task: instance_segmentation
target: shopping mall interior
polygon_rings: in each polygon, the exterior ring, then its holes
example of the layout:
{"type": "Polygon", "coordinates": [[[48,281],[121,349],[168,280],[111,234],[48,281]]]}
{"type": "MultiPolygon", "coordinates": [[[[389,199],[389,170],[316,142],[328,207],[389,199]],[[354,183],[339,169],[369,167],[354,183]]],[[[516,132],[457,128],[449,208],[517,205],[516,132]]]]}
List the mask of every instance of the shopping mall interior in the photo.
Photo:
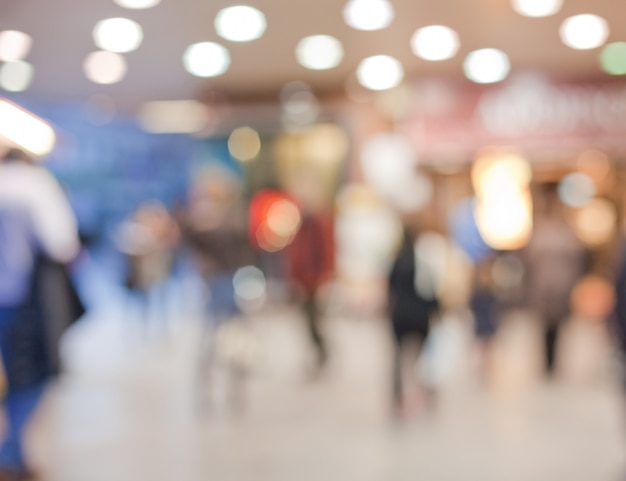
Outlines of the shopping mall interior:
{"type": "Polygon", "coordinates": [[[0,381],[4,410],[0,432],[0,480],[77,481],[398,481],[418,479],[437,481],[620,481],[626,479],[626,82],[626,5],[617,0],[212,0],[0,0],[0,381]]]}

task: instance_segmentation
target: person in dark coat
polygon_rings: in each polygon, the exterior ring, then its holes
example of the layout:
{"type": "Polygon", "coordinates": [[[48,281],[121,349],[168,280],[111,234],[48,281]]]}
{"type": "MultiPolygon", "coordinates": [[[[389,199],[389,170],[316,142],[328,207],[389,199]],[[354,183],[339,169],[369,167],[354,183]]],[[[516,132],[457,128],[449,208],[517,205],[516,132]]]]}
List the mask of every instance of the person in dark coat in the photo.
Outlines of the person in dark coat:
{"type": "Polygon", "coordinates": [[[411,228],[407,226],[404,229],[402,243],[394,262],[388,280],[389,311],[394,337],[393,384],[393,406],[396,414],[402,413],[405,408],[404,394],[405,388],[403,381],[403,360],[405,353],[412,343],[418,345],[415,362],[428,335],[431,317],[439,309],[439,304],[435,295],[434,282],[434,276],[431,276],[432,285],[428,293],[421,292],[417,285],[417,269],[427,269],[426,265],[420,267],[416,261],[415,246],[416,236],[411,228]]]}

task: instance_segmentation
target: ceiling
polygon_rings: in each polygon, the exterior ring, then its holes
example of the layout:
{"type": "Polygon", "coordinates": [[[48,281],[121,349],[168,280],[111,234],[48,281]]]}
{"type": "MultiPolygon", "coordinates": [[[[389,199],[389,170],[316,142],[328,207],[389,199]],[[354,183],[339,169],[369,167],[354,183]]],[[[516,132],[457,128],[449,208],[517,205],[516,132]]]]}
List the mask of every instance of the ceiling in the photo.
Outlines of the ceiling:
{"type": "Polygon", "coordinates": [[[342,18],[343,0],[246,0],[242,2],[255,6],[267,15],[268,28],[262,39],[249,43],[232,43],[219,38],[212,27],[215,14],[224,6],[240,3],[233,0],[163,0],[157,7],[146,10],[126,10],[107,0],[0,0],[0,29],[18,29],[30,34],[35,41],[28,59],[35,67],[37,73],[29,95],[48,98],[83,99],[98,92],[110,95],[121,105],[134,106],[142,101],[191,98],[209,90],[226,93],[232,99],[274,96],[289,80],[305,80],[319,93],[341,91],[361,60],[369,55],[388,54],[401,60],[409,78],[442,77],[463,80],[462,60],[469,51],[485,47],[500,48],[509,54],[514,71],[539,70],[563,79],[598,78],[607,77],[598,68],[598,49],[578,52],[567,47],[559,40],[558,29],[563,18],[580,13],[594,13],[606,18],[612,31],[608,40],[626,40],[626,4],[621,0],[566,0],[561,13],[549,18],[525,18],[514,13],[507,0],[392,0],[397,16],[389,29],[373,32],[356,31],[345,25],[342,18]],[[107,86],[93,84],[83,75],[82,64],[87,54],[96,49],[91,36],[92,29],[98,20],[114,16],[127,16],[143,25],[145,39],[139,50],[126,54],[129,65],[129,72],[122,82],[107,86]],[[462,49],[454,59],[436,63],[420,60],[410,51],[409,40],[415,29],[431,24],[445,24],[458,31],[462,49]],[[204,40],[215,40],[230,49],[232,61],[229,71],[221,77],[209,80],[194,78],[183,69],[181,58],[187,45],[204,40]],[[347,56],[338,68],[328,71],[310,71],[297,64],[293,50],[301,37],[320,33],[333,35],[343,42],[347,56]]]}

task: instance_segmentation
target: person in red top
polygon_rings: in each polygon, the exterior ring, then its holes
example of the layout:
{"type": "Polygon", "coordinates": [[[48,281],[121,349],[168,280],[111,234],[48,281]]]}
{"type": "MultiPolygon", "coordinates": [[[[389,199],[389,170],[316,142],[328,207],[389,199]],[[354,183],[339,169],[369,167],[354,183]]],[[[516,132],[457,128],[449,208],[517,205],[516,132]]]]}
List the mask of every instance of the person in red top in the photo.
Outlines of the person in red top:
{"type": "Polygon", "coordinates": [[[317,369],[321,369],[326,363],[328,355],[326,343],[320,329],[321,313],[319,299],[319,288],[330,279],[334,265],[334,252],[332,226],[332,219],[308,212],[303,212],[300,227],[287,251],[288,271],[290,279],[294,285],[305,315],[311,339],[316,352],[317,369]]]}

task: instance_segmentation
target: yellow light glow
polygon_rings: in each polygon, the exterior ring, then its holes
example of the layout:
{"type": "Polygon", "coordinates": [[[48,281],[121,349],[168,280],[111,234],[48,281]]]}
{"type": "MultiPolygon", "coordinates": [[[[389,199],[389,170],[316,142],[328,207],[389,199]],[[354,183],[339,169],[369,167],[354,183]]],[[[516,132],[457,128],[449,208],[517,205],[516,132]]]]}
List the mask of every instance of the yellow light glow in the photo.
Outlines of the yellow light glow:
{"type": "Polygon", "coordinates": [[[574,224],[577,236],[585,243],[590,246],[597,246],[602,245],[608,242],[612,239],[616,229],[617,223],[617,215],[615,207],[612,203],[605,199],[598,198],[579,210],[575,213],[574,224]]]}
{"type": "Polygon", "coordinates": [[[320,164],[335,165],[342,162],[345,158],[348,152],[349,146],[349,140],[347,135],[343,129],[337,125],[328,123],[329,124],[318,124],[308,130],[306,135],[302,137],[301,147],[304,155],[320,164]]]}
{"type": "Polygon", "coordinates": [[[35,155],[40,156],[47,154],[53,150],[56,140],[56,136],[54,131],[51,126],[41,119],[31,113],[4,99],[0,99],[0,137],[12,144],[24,149],[35,155]]]}
{"type": "Polygon", "coordinates": [[[489,191],[513,188],[522,189],[528,186],[532,178],[532,168],[526,159],[514,153],[500,152],[495,150],[493,151],[488,151],[478,156],[473,165],[471,174],[472,184],[477,195],[487,195],[489,191]],[[500,184],[504,182],[504,187],[500,184]]]}
{"type": "Polygon", "coordinates": [[[503,250],[510,250],[522,248],[529,240],[532,232],[532,202],[529,192],[513,191],[507,194],[503,192],[496,196],[490,196],[485,199],[480,199],[477,205],[475,214],[478,227],[483,240],[494,249],[503,250]]]}
{"type": "Polygon", "coordinates": [[[270,230],[280,237],[290,239],[296,234],[300,226],[301,220],[301,216],[298,207],[292,202],[286,199],[274,203],[270,208],[267,215],[267,224],[270,230]]]}
{"type": "Polygon", "coordinates": [[[474,164],[472,171],[472,181],[478,200],[475,215],[478,227],[484,241],[494,249],[508,250],[523,247],[528,241],[532,232],[532,199],[528,188],[532,175],[532,171],[527,161],[522,157],[513,153],[499,152],[494,150],[486,152],[480,155],[474,164]]]}
{"type": "Polygon", "coordinates": [[[249,127],[241,127],[234,130],[229,137],[228,144],[229,151],[233,158],[245,162],[250,161],[257,157],[261,149],[261,140],[259,134],[253,129],[249,127]]]}

